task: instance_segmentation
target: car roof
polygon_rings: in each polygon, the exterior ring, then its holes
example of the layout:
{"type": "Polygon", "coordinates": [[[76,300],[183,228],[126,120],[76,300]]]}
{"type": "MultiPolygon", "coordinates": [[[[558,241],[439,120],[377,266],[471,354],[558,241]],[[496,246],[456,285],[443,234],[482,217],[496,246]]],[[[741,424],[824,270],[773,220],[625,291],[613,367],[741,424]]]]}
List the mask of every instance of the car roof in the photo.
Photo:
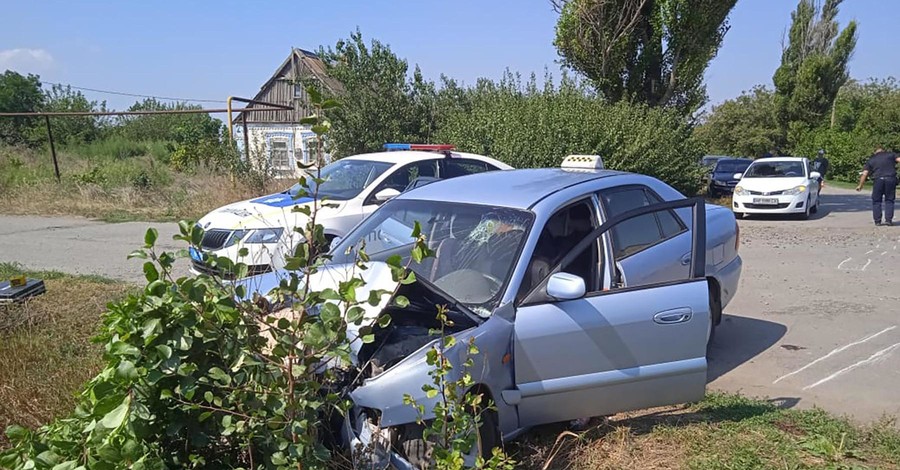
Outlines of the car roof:
{"type": "MultiPolygon", "coordinates": [[[[361,160],[383,162],[396,164],[401,163],[406,163],[439,158],[446,158],[442,152],[426,151],[416,151],[401,150],[395,151],[376,152],[355,155],[342,158],[342,160],[361,160]]],[[[485,156],[468,153],[451,151],[451,158],[467,158],[490,162],[502,168],[512,168],[499,161],[485,156]]]]}
{"type": "Polygon", "coordinates": [[[767,157],[765,158],[761,158],[753,161],[780,162],[778,161],[789,162],[801,162],[806,159],[803,157],[767,157]]]}
{"type": "Polygon", "coordinates": [[[628,173],[609,170],[581,170],[553,168],[528,169],[493,171],[475,174],[438,181],[412,190],[397,197],[396,199],[444,201],[458,203],[485,204],[523,209],[530,208],[546,196],[578,184],[599,179],[628,173]]]}

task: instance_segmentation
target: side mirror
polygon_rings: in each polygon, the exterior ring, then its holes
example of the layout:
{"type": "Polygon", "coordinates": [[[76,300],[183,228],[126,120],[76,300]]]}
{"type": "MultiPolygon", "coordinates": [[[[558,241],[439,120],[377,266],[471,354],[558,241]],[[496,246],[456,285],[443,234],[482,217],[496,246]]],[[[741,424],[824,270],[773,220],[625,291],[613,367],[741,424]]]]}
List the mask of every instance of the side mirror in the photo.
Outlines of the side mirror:
{"type": "Polygon", "coordinates": [[[332,250],[341,243],[343,237],[335,236],[332,240],[329,246],[329,250],[332,250]]]}
{"type": "Polygon", "coordinates": [[[382,190],[375,194],[375,199],[380,202],[384,202],[393,198],[401,194],[398,190],[391,188],[386,188],[382,190]]]}
{"type": "Polygon", "coordinates": [[[733,175],[733,179],[737,179],[738,180],[742,179],[743,175],[743,173],[736,173],[733,175]]]}
{"type": "Polygon", "coordinates": [[[814,171],[810,173],[809,178],[812,179],[817,179],[821,178],[821,173],[817,172],[818,171],[814,171]]]}
{"type": "Polygon", "coordinates": [[[573,300],[578,299],[584,296],[586,292],[585,283],[581,277],[563,272],[553,274],[549,279],[547,286],[547,294],[551,297],[557,300],[573,300]]]}

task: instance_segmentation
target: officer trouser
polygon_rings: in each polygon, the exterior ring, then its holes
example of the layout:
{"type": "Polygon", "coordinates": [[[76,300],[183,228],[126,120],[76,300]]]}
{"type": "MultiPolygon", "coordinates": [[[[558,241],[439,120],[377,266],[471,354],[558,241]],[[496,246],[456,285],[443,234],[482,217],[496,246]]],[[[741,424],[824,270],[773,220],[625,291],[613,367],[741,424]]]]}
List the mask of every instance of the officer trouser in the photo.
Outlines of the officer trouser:
{"type": "Polygon", "coordinates": [[[884,221],[892,222],[894,214],[894,205],[896,193],[896,189],[898,182],[897,177],[882,177],[874,179],[874,184],[872,192],[873,212],[874,221],[877,223],[882,221],[882,199],[884,202],[884,221]]]}

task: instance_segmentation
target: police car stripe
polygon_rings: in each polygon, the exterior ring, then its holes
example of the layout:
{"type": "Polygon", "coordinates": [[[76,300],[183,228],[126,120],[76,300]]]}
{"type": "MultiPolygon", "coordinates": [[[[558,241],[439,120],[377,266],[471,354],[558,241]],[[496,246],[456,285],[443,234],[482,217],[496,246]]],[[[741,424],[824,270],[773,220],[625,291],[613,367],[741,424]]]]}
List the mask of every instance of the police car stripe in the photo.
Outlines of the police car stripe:
{"type": "Polygon", "coordinates": [[[295,199],[289,194],[273,194],[249,201],[252,203],[260,204],[275,207],[286,207],[298,204],[302,204],[310,202],[314,200],[313,198],[307,197],[295,199]]]}

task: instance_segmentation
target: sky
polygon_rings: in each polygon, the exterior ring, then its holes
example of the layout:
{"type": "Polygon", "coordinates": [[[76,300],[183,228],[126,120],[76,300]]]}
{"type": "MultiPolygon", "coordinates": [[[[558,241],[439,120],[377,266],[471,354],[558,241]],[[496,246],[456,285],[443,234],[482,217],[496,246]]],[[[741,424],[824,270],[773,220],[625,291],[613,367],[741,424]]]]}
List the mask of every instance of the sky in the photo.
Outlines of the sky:
{"type": "MultiPolygon", "coordinates": [[[[315,50],[321,45],[330,46],[359,27],[366,39],[379,39],[412,65],[419,64],[427,78],[438,79],[442,73],[471,85],[478,77],[499,78],[506,70],[542,76],[545,69],[559,76],[559,58],[552,43],[557,16],[548,0],[429,0],[231,1],[137,1],[0,0],[0,69],[39,74],[43,81],[96,89],[179,98],[223,100],[229,95],[252,97],[294,47],[315,50]]],[[[711,105],[736,96],[757,84],[771,84],[771,78],[780,61],[781,42],[796,0],[739,0],[730,17],[731,28],[706,74],[711,105]]],[[[853,78],[900,76],[900,50],[895,20],[900,17],[900,0],[846,0],[838,20],[843,25],[854,19],[860,23],[860,38],[850,67],[853,78]]],[[[138,98],[85,91],[89,99],[106,100],[110,109],[125,109],[138,98]]]]}

